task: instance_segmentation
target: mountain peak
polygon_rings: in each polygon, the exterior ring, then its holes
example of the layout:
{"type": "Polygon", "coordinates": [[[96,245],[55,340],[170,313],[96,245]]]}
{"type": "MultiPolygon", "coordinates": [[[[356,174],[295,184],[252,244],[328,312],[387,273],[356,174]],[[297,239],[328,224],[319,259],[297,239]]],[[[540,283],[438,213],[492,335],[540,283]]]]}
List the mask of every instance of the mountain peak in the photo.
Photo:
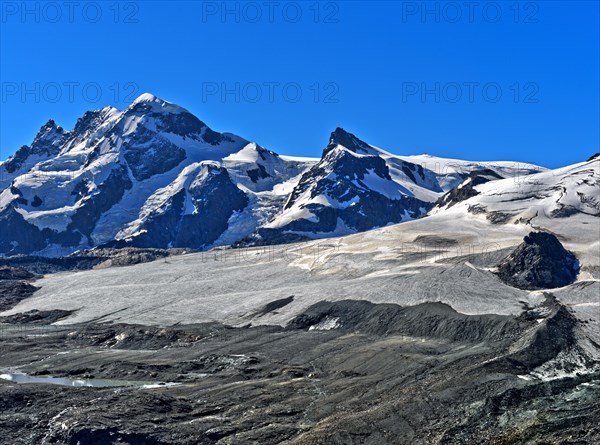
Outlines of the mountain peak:
{"type": "Polygon", "coordinates": [[[59,132],[59,133],[63,132],[63,131],[62,127],[58,126],[54,120],[53,119],[49,119],[39,130],[36,137],[40,137],[46,134],[53,132],[59,132]]]}
{"type": "MultiPolygon", "coordinates": [[[[63,130],[60,126],[57,126],[54,120],[50,119],[39,130],[30,146],[24,145],[11,156],[3,165],[5,170],[9,173],[13,173],[27,164],[29,157],[34,154],[49,157],[56,156],[59,152],[61,148],[61,143],[68,133],[63,130]]],[[[5,185],[6,178],[0,178],[0,184],[5,185]]]]}
{"type": "Polygon", "coordinates": [[[356,153],[360,152],[365,153],[369,153],[370,146],[365,142],[361,140],[351,133],[348,132],[341,127],[337,127],[331,134],[329,144],[325,151],[326,153],[335,147],[335,146],[340,145],[356,153]]]}
{"type": "Polygon", "coordinates": [[[48,137],[53,138],[64,133],[64,131],[61,126],[56,125],[56,122],[52,119],[50,119],[41,127],[36,136],[32,145],[35,144],[35,141],[39,141],[48,137]]]}
{"type": "Polygon", "coordinates": [[[49,119],[45,125],[41,128],[56,128],[57,126],[54,120],[53,119],[49,119]]]}
{"type": "Polygon", "coordinates": [[[354,135],[348,132],[342,128],[340,127],[336,127],[336,129],[331,133],[330,138],[330,143],[334,143],[340,141],[346,140],[351,137],[355,137],[354,135]]]}
{"type": "Polygon", "coordinates": [[[156,102],[160,103],[164,103],[167,102],[150,93],[147,93],[147,92],[142,94],[133,101],[132,105],[140,103],[156,102]]]}
{"type": "Polygon", "coordinates": [[[132,102],[128,109],[129,110],[143,110],[156,112],[176,114],[185,113],[189,113],[189,111],[178,105],[160,98],[150,93],[143,93],[132,102]]]}

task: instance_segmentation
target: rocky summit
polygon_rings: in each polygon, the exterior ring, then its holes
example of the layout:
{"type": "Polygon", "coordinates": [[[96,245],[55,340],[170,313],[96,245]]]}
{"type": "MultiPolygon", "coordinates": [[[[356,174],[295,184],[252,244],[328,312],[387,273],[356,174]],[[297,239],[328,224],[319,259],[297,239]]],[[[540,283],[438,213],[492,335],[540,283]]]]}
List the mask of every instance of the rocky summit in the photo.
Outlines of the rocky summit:
{"type": "Polygon", "coordinates": [[[532,232],[526,236],[521,244],[504,260],[500,264],[498,268],[498,275],[505,282],[518,288],[531,290],[563,287],[574,282],[579,271],[579,262],[574,254],[566,250],[555,235],[547,232],[532,232]]]}

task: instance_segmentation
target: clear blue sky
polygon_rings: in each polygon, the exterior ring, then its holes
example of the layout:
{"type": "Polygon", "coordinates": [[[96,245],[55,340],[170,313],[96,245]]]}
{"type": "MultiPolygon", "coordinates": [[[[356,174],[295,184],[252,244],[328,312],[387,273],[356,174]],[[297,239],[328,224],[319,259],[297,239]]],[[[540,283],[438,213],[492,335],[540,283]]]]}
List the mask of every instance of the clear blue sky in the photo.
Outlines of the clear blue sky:
{"type": "Polygon", "coordinates": [[[276,2],[260,2],[79,2],[77,6],[56,2],[2,2],[0,57],[2,90],[0,125],[0,160],[31,141],[40,126],[50,118],[69,130],[84,111],[110,105],[122,108],[137,95],[147,91],[186,107],[215,130],[234,132],[282,154],[319,156],[332,130],[339,125],[371,143],[399,154],[428,154],[477,160],[509,159],[556,167],[584,160],[599,149],[599,41],[599,1],[479,2],[471,10],[462,2],[276,2]]]}

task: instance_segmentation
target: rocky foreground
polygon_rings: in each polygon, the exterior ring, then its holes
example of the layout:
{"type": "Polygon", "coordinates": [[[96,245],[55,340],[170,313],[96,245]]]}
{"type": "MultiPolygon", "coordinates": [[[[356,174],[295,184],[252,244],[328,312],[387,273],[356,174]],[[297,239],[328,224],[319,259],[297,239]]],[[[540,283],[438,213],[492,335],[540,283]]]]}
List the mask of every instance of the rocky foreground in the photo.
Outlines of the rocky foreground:
{"type": "MultiPolygon", "coordinates": [[[[577,373],[575,369],[557,369],[570,377],[550,379],[528,373],[554,359],[556,369],[563,366],[555,359],[566,353],[586,360],[576,341],[574,331],[581,322],[549,294],[544,304],[517,316],[463,315],[438,302],[410,307],[355,301],[316,304],[287,325],[232,328],[216,323],[163,328],[122,324],[48,325],[69,313],[39,312],[3,318],[0,330],[1,367],[15,379],[20,372],[38,378],[65,377],[59,383],[96,385],[101,387],[70,387],[39,383],[22,385],[0,379],[0,427],[2,444],[128,444],[132,445],[251,444],[591,444],[600,443],[600,372],[577,373]]],[[[277,311],[286,300],[265,305],[263,312],[277,311]]]]}

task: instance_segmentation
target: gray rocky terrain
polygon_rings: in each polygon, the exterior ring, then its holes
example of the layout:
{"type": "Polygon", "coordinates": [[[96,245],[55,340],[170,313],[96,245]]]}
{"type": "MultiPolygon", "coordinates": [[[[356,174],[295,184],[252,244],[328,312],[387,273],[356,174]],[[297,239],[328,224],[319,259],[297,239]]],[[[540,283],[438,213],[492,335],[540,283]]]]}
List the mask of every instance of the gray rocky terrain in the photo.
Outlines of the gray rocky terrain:
{"type": "MultiPolygon", "coordinates": [[[[526,374],[539,365],[576,346],[574,327],[580,322],[549,294],[544,304],[519,316],[464,316],[439,302],[409,307],[354,301],[316,304],[285,326],[229,327],[217,323],[164,327],[119,324],[51,325],[3,319],[2,330],[2,365],[12,364],[4,373],[16,380],[19,372],[47,383],[21,384],[0,379],[2,443],[11,444],[258,444],[456,444],[561,443],[595,444],[600,440],[599,415],[600,371],[551,380],[535,379],[526,374]],[[341,328],[326,330],[334,319],[341,328]],[[52,383],[52,377],[64,378],[52,383]]],[[[57,313],[38,314],[38,323],[54,321],[57,313]]],[[[263,308],[275,311],[282,302],[263,308]]]]}

